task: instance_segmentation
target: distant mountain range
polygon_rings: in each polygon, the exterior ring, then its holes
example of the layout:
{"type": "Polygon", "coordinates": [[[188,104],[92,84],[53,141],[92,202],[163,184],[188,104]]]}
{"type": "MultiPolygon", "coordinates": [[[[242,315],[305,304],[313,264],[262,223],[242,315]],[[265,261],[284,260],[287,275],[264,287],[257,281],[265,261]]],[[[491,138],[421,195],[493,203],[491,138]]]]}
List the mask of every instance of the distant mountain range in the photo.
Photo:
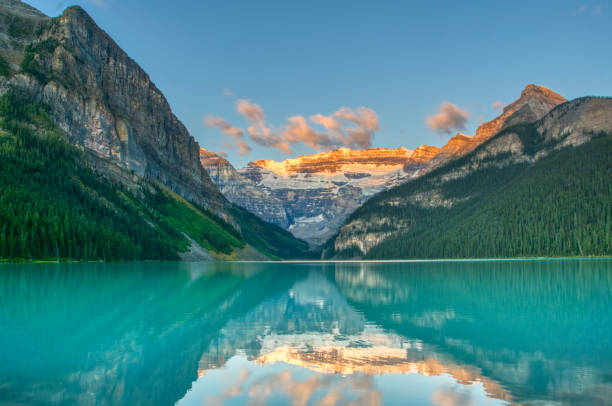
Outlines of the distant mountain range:
{"type": "Polygon", "coordinates": [[[202,164],[211,178],[230,201],[242,206],[266,220],[276,224],[291,232],[297,237],[316,245],[322,244],[337,231],[343,220],[373,194],[400,184],[408,175],[404,168],[411,162],[415,170],[427,157],[419,152],[420,158],[411,160],[410,156],[417,154],[404,148],[394,149],[373,149],[358,151],[342,148],[335,151],[300,157],[281,162],[269,161],[258,161],[250,163],[247,167],[236,170],[228,161],[202,149],[200,154],[202,164]]]}
{"type": "Polygon", "coordinates": [[[333,151],[304,156],[280,162],[261,160],[253,162],[237,170],[226,160],[206,150],[201,150],[200,156],[202,165],[227,198],[264,219],[280,226],[314,245],[320,245],[336,233],[348,216],[372,196],[423,175],[448,162],[470,152],[500,131],[517,123],[530,122],[541,118],[556,106],[567,101],[563,97],[541,86],[528,85],[517,100],[504,108],[503,113],[491,121],[478,126],[475,136],[458,134],[452,138],[441,148],[423,145],[413,150],[404,148],[392,149],[377,148],[359,151],[343,148],[333,151]]]}

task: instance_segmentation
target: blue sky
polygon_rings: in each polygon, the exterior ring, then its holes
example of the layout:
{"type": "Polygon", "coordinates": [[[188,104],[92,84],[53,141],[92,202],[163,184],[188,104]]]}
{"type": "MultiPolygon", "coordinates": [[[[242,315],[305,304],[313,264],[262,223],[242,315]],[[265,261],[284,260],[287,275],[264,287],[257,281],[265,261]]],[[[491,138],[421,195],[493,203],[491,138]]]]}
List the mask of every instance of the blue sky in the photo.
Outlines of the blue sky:
{"type": "Polygon", "coordinates": [[[497,116],[494,102],[511,103],[529,82],[543,85],[570,99],[586,95],[612,95],[612,1],[518,1],[514,2],[402,1],[242,1],[80,0],[72,2],[52,0],[31,0],[27,2],[54,17],[70,4],[80,4],[151,77],[168,99],[174,111],[204,148],[226,152],[235,167],[257,159],[283,159],[342,144],[358,146],[370,141],[373,147],[416,147],[422,144],[441,145],[458,130],[451,125],[449,134],[440,134],[425,124],[428,116],[436,114],[443,102],[453,103],[462,119],[452,125],[465,124],[465,132],[472,135],[480,121],[497,116]],[[219,117],[231,126],[224,135],[218,127],[205,127],[205,116],[217,117],[208,123],[220,125],[219,117]],[[251,151],[242,156],[235,144],[240,130],[251,151]],[[311,117],[318,114],[332,122],[327,129],[311,117]],[[235,104],[243,98],[243,109],[240,115],[235,104]],[[378,119],[378,127],[372,125],[372,111],[378,119]],[[314,139],[308,146],[298,141],[314,139]],[[248,124],[252,126],[253,136],[249,136],[248,124]]]}

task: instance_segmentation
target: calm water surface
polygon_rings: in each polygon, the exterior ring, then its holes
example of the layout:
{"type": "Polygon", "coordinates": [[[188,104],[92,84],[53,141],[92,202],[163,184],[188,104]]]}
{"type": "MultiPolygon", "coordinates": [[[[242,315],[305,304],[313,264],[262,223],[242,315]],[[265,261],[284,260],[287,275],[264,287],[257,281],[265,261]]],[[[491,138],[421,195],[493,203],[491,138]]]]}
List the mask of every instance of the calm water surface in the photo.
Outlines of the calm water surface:
{"type": "Polygon", "coordinates": [[[0,404],[115,405],[432,405],[612,405],[612,260],[575,260],[390,263],[265,264],[259,263],[168,263],[0,265],[0,404]]]}

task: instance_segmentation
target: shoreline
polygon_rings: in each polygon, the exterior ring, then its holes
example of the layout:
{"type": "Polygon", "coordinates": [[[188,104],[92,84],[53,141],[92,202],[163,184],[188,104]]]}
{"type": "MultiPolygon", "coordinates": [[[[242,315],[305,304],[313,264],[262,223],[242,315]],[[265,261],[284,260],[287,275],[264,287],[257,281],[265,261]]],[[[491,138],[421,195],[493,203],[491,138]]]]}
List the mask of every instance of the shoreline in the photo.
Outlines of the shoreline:
{"type": "Polygon", "coordinates": [[[82,260],[68,260],[64,261],[50,260],[0,260],[0,265],[25,264],[69,264],[90,263],[111,264],[122,263],[120,264],[131,263],[187,263],[191,264],[200,263],[251,263],[255,264],[259,263],[264,264],[312,264],[335,263],[420,263],[443,262],[499,262],[522,261],[544,261],[567,260],[583,260],[612,259],[612,256],[578,256],[574,257],[526,257],[504,258],[458,258],[420,259],[391,259],[369,260],[319,260],[307,259],[285,260],[224,260],[202,261],[176,261],[142,260],[120,261],[82,260]]]}

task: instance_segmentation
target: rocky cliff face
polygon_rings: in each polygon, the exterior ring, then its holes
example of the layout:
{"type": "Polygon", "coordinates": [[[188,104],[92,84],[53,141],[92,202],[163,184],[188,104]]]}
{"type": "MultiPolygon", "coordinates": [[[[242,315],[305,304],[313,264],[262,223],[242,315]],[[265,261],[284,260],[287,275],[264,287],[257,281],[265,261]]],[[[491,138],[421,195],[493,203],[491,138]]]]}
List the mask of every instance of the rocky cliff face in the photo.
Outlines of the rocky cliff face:
{"type": "Polygon", "coordinates": [[[282,201],[272,196],[248,178],[243,176],[225,159],[201,147],[200,152],[200,162],[213,182],[218,186],[221,192],[227,199],[236,204],[245,208],[259,217],[286,229],[291,225],[289,216],[282,201]]]}
{"type": "Polygon", "coordinates": [[[21,66],[21,73],[0,79],[0,91],[5,92],[10,86],[26,90],[53,109],[52,118],[57,126],[66,132],[71,142],[90,152],[99,162],[98,168],[117,164],[143,177],[157,180],[189,199],[222,214],[223,198],[200,164],[198,144],[172,112],[165,98],[142,69],[79,7],[70,7],[58,18],[49,18],[19,1],[5,0],[1,5],[2,12],[0,16],[2,46],[0,54],[16,70],[21,66]]]}
{"type": "Polygon", "coordinates": [[[415,149],[413,153],[409,156],[404,165],[404,172],[416,172],[427,167],[435,157],[439,154],[441,149],[437,147],[425,145],[422,145],[415,149]]]}
{"type": "Polygon", "coordinates": [[[603,132],[610,132],[612,129],[612,99],[606,98],[584,97],[559,106],[553,110],[541,120],[537,123],[537,131],[546,141],[557,143],[556,148],[561,148],[568,145],[579,145],[591,139],[593,135],[603,132]]]}
{"type": "Polygon", "coordinates": [[[294,159],[290,159],[280,162],[269,160],[262,160],[253,162],[254,165],[267,169],[283,176],[287,176],[300,173],[336,173],[341,171],[347,173],[352,169],[367,168],[385,168],[403,165],[413,152],[405,148],[390,149],[382,148],[375,148],[364,150],[353,150],[346,148],[340,148],[330,152],[324,152],[311,155],[301,156],[294,159]]]}
{"type": "MultiPolygon", "coordinates": [[[[296,240],[287,232],[230,203],[211,180],[200,162],[200,147],[184,126],[173,113],[166,99],[144,71],[79,7],[69,7],[58,18],[50,18],[18,0],[0,0],[0,95],[14,103],[38,106],[51,121],[32,124],[41,135],[51,128],[66,137],[71,146],[84,152],[78,159],[79,168],[94,169],[101,177],[101,183],[110,187],[109,181],[122,183],[130,197],[153,217],[164,211],[171,217],[181,217],[176,211],[187,210],[188,215],[197,214],[198,226],[181,224],[169,225],[164,223],[179,243],[171,247],[184,259],[210,259],[207,249],[217,258],[231,259],[302,258],[311,256],[306,243],[296,240]],[[186,242],[180,240],[180,234],[185,234],[186,242]],[[183,244],[191,243],[186,252],[183,244]],[[164,206],[154,208],[157,203],[164,206]]],[[[93,189],[86,189],[95,199],[104,200],[93,189]]],[[[155,231],[159,231],[157,223],[145,221],[155,231]]],[[[216,170],[222,171],[220,163],[216,170]]]]}
{"type": "Polygon", "coordinates": [[[23,56],[23,49],[35,39],[37,34],[49,24],[50,19],[44,14],[32,7],[18,0],[1,0],[0,5],[0,50],[2,57],[9,65],[12,71],[19,71],[23,56]]]}
{"type": "Polygon", "coordinates": [[[463,155],[477,147],[482,142],[487,139],[485,138],[479,139],[475,137],[459,133],[453,137],[441,148],[437,152],[428,166],[424,167],[422,172],[426,172],[452,159],[463,155]]]}

